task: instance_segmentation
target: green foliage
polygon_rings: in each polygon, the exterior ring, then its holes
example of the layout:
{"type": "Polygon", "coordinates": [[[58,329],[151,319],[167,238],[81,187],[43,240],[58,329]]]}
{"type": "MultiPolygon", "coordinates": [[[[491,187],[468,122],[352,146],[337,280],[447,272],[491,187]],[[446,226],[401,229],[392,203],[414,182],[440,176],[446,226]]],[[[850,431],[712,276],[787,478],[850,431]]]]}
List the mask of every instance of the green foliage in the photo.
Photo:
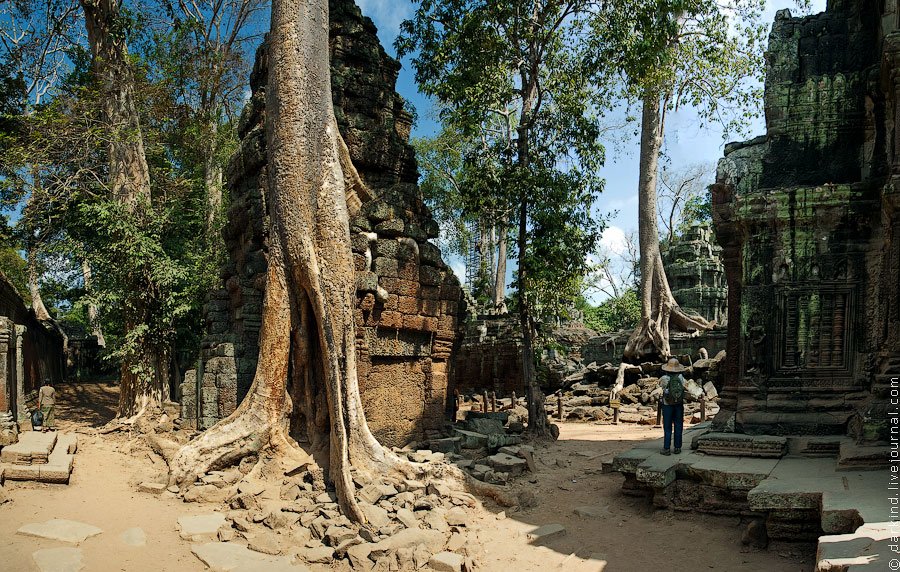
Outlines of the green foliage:
{"type": "Polygon", "coordinates": [[[592,306],[582,299],[580,307],[584,315],[584,322],[586,326],[600,333],[604,333],[627,329],[633,329],[640,320],[641,306],[636,289],[628,289],[621,296],[608,299],[597,306],[592,306]]]}
{"type": "Polygon", "coordinates": [[[662,95],[665,106],[673,110],[685,104],[693,107],[704,121],[713,121],[723,125],[726,134],[746,127],[748,119],[759,115],[762,98],[765,41],[769,24],[761,19],[766,0],[736,0],[726,3],[715,0],[611,0],[592,22],[595,57],[611,63],[624,77],[627,94],[641,99],[648,93],[662,95]]]}
{"type": "Polygon", "coordinates": [[[41,273],[40,290],[51,314],[81,330],[90,331],[86,309],[89,303],[97,307],[112,361],[139,362],[135,358],[146,345],[166,348],[178,343],[179,350],[197,351],[203,328],[200,310],[216,279],[222,246],[207,239],[205,224],[206,196],[200,157],[185,151],[189,141],[178,137],[178,129],[188,124],[174,121],[177,95],[163,82],[151,75],[141,59],[135,55],[136,100],[141,118],[141,132],[151,176],[152,203],[142,204],[131,214],[115,201],[107,188],[109,127],[100,120],[100,95],[87,68],[90,58],[76,58],[71,72],[61,84],[52,100],[35,108],[28,114],[8,114],[2,117],[16,125],[0,150],[0,169],[10,175],[4,178],[3,198],[7,207],[22,207],[15,233],[20,242],[32,241],[41,273]],[[93,278],[90,290],[84,287],[81,261],[89,261],[93,278]]]}
{"type": "Polygon", "coordinates": [[[0,273],[14,286],[16,290],[26,301],[30,301],[27,284],[27,275],[26,262],[15,249],[9,246],[4,246],[0,248],[0,273]]]}
{"type": "Polygon", "coordinates": [[[414,54],[413,65],[420,91],[438,100],[444,132],[438,139],[447,155],[436,164],[451,165],[461,176],[456,179],[453,207],[463,213],[496,220],[498,211],[523,233],[525,243],[519,243],[519,233],[512,233],[518,252],[517,288],[530,305],[552,313],[570,302],[578,288],[563,286],[577,283],[587,270],[586,257],[599,239],[603,223],[591,214],[591,207],[604,185],[597,173],[605,158],[600,138],[600,108],[594,103],[604,101],[603,66],[593,65],[587,57],[587,18],[591,2],[538,2],[470,0],[421,0],[413,18],[403,23],[396,46],[400,55],[414,54]]]}

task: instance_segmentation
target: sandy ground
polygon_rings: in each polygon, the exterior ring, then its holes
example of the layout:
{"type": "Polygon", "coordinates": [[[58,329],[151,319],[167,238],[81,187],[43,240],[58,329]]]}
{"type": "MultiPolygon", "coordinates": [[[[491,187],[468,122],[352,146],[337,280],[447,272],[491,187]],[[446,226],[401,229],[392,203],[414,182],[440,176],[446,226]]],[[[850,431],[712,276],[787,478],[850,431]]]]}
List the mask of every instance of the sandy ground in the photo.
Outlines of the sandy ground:
{"type": "MultiPolygon", "coordinates": [[[[559,442],[537,447],[538,472],[519,479],[513,489],[531,488],[539,503],[533,508],[511,511],[486,502],[471,527],[485,551],[478,560],[479,569],[493,572],[558,570],[605,572],[665,570],[776,571],[811,571],[813,558],[811,545],[774,545],[763,551],[748,551],[739,543],[743,525],[738,518],[716,517],[654,510],[646,500],[621,495],[622,476],[600,473],[601,457],[630,447],[637,441],[659,437],[662,430],[636,426],[603,426],[563,423],[559,442]],[[548,522],[564,524],[567,533],[536,546],[526,538],[529,531],[548,522]],[[602,507],[605,516],[585,519],[572,512],[579,506],[602,507]],[[590,560],[578,565],[571,555],[590,560]]],[[[201,571],[206,567],[191,554],[189,544],[178,537],[174,524],[180,515],[205,512],[218,507],[183,503],[178,499],[158,497],[136,491],[137,482],[160,479],[167,468],[159,458],[150,454],[141,440],[128,434],[92,435],[81,433],[72,479],[68,486],[7,482],[6,491],[12,501],[0,506],[0,570],[19,571],[38,570],[30,557],[33,551],[67,544],[14,534],[22,524],[62,517],[98,526],[105,532],[82,543],[86,571],[201,571]],[[142,527],[148,539],[145,547],[129,547],[118,538],[121,533],[131,527],[142,527]]],[[[114,386],[79,382],[58,387],[62,396],[57,416],[61,430],[89,432],[111,418],[118,397],[114,386]]]]}

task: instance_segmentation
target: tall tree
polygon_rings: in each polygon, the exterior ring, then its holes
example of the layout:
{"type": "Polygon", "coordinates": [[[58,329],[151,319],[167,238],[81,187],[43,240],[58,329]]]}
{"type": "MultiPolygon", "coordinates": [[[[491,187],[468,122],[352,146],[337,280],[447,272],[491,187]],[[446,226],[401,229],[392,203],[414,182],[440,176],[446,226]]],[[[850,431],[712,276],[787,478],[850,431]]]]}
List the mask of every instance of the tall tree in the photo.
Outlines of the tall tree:
{"type": "Polygon", "coordinates": [[[163,9],[165,29],[157,30],[147,51],[153,62],[159,66],[163,80],[170,84],[178,101],[191,110],[191,141],[183,141],[195,147],[202,171],[207,202],[205,210],[207,233],[209,241],[218,241],[217,221],[222,215],[223,166],[235,137],[235,127],[244,95],[245,79],[249,72],[252,51],[263,32],[254,22],[269,6],[268,0],[202,0],[198,1],[164,0],[160,3],[163,9]]]}
{"type": "MultiPolygon", "coordinates": [[[[472,293],[479,302],[488,302],[493,309],[505,311],[507,258],[510,229],[509,221],[515,205],[504,200],[496,191],[503,168],[496,149],[491,147],[497,130],[492,126],[483,125],[476,136],[468,137],[450,125],[434,138],[420,138],[413,141],[422,175],[420,186],[426,201],[441,226],[444,253],[466,257],[475,249],[479,250],[480,268],[475,269],[478,277],[472,293]]],[[[503,131],[507,147],[511,144],[509,131],[503,131]]]]}
{"type": "Polygon", "coordinates": [[[287,434],[290,403],[287,393],[288,382],[301,391],[302,401],[294,406],[303,416],[297,421],[334,486],[343,513],[355,521],[366,521],[355,499],[350,467],[369,477],[405,467],[401,460],[379,444],[368,429],[359,393],[354,314],[356,291],[348,221],[361,205],[360,194],[366,192],[339,133],[332,104],[328,42],[328,0],[274,0],[268,48],[268,78],[266,116],[270,218],[269,255],[257,370],[248,396],[231,416],[221,421],[197,439],[182,448],[171,462],[170,482],[190,485],[196,476],[267,446],[278,454],[304,458],[304,454],[287,434]]]}
{"type": "MultiPolygon", "coordinates": [[[[124,19],[120,12],[120,0],[81,0],[92,57],[92,69],[99,94],[103,124],[108,133],[108,187],[112,197],[125,215],[136,220],[142,215],[141,210],[152,208],[150,175],[135,98],[135,80],[128,53],[124,19]]],[[[120,380],[119,416],[128,417],[142,414],[148,407],[159,406],[169,399],[169,350],[166,345],[145,338],[152,311],[147,302],[144,290],[147,285],[143,276],[136,275],[124,286],[128,291],[124,297],[123,319],[126,335],[132,349],[123,358],[120,380]]]]}
{"type": "MultiPolygon", "coordinates": [[[[0,9],[0,18],[4,22],[0,29],[0,51],[10,74],[21,78],[23,88],[20,92],[24,114],[29,115],[53,96],[53,90],[68,67],[67,52],[78,39],[77,27],[79,16],[77,5],[65,0],[26,0],[4,3],[0,9]]],[[[53,231],[40,224],[40,216],[29,216],[39,209],[45,194],[42,181],[44,165],[31,163],[22,166],[25,172],[19,177],[26,202],[20,227],[27,259],[27,279],[32,308],[40,321],[51,318],[40,293],[41,271],[39,257],[46,234],[53,231]]]]}
{"type": "Polygon", "coordinates": [[[585,257],[598,238],[598,221],[591,216],[591,206],[602,185],[595,173],[603,158],[596,108],[590,102],[601,100],[592,83],[596,70],[586,65],[584,20],[591,3],[585,0],[489,0],[423,0],[410,20],[403,23],[397,45],[400,55],[418,52],[413,62],[420,90],[438,100],[444,110],[442,120],[470,137],[491,131],[491,148],[503,170],[492,193],[514,207],[511,218],[517,251],[516,298],[522,337],[523,382],[529,409],[529,432],[540,437],[550,433],[543,403],[544,398],[535,378],[535,305],[540,293],[539,286],[580,279],[585,269],[585,257]]]}
{"type": "Polygon", "coordinates": [[[670,356],[669,328],[688,331],[709,329],[713,324],[702,318],[685,313],[673,298],[662,264],[658,227],[657,188],[658,166],[664,139],[666,112],[687,105],[692,106],[704,121],[717,121],[730,128],[741,124],[749,114],[758,113],[763,66],[764,28],[760,22],[763,3],[759,0],[734,0],[726,4],[715,0],[661,0],[657,2],[638,0],[610,0],[594,20],[594,37],[602,60],[612,62],[622,72],[631,96],[640,99],[642,107],[638,196],[641,288],[641,320],[626,345],[625,357],[634,361],[650,355],[670,356]]]}

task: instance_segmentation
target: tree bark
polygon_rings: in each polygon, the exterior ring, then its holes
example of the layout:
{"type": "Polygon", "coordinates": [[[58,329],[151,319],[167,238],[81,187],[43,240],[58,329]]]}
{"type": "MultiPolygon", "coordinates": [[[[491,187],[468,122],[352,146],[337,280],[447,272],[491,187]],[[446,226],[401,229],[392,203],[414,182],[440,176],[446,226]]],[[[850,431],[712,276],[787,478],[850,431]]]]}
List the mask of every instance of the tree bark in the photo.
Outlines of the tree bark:
{"type": "Polygon", "coordinates": [[[523,194],[520,200],[520,210],[518,234],[519,238],[519,264],[518,271],[519,315],[523,338],[522,358],[523,362],[522,370],[528,411],[528,423],[527,430],[530,435],[537,437],[547,437],[551,434],[544,404],[544,395],[537,383],[536,377],[534,353],[533,322],[525,286],[527,275],[524,263],[527,249],[527,214],[528,204],[527,197],[523,194]]]}
{"type": "Polygon", "coordinates": [[[210,113],[208,124],[208,134],[209,139],[204,162],[204,178],[207,202],[206,209],[206,237],[211,244],[218,241],[217,233],[216,221],[220,217],[222,206],[223,172],[222,167],[217,158],[217,141],[218,125],[214,114],[210,113]]]}
{"type": "Polygon", "coordinates": [[[337,128],[332,105],[328,44],[328,1],[275,0],[272,4],[266,117],[270,216],[270,251],[257,372],[248,397],[233,414],[181,449],[171,464],[170,482],[184,486],[209,469],[227,465],[250,453],[272,446],[278,454],[307,455],[288,436],[288,421],[292,407],[299,417],[294,420],[334,486],[343,513],[354,521],[366,521],[356,502],[350,467],[369,477],[397,471],[408,473],[409,466],[380,445],[369,430],[362,407],[357,378],[354,309],[356,305],[355,275],[350,246],[349,217],[359,206],[362,187],[337,128]],[[287,393],[289,375],[297,402],[292,404],[287,393]]]}
{"type": "Polygon", "coordinates": [[[115,198],[133,211],[139,200],[150,200],[150,180],[139,119],[134,99],[134,80],[128,57],[126,39],[118,28],[120,23],[120,0],[81,0],[84,11],[89,43],[92,51],[94,75],[100,83],[103,119],[112,132],[108,148],[110,168],[109,185],[115,198]]]}
{"type": "Polygon", "coordinates": [[[671,353],[669,338],[670,327],[685,331],[709,329],[714,325],[701,317],[688,315],[678,306],[670,289],[661,258],[657,220],[657,187],[658,161],[663,142],[664,128],[662,117],[661,98],[659,92],[651,91],[644,94],[642,116],[639,175],[639,227],[641,320],[627,342],[623,356],[629,360],[638,360],[648,357],[667,358],[671,353]]]}
{"type": "MultiPolygon", "coordinates": [[[[127,214],[139,217],[140,207],[151,208],[151,189],[149,172],[134,94],[134,77],[129,61],[126,40],[120,29],[120,0],[81,0],[92,57],[93,72],[101,93],[101,114],[109,133],[108,153],[109,169],[109,185],[112,196],[124,209],[127,214]]],[[[141,329],[147,324],[150,310],[145,299],[147,286],[140,277],[135,282],[127,286],[123,320],[127,343],[132,348],[123,359],[120,378],[121,388],[118,411],[118,417],[137,418],[149,409],[158,407],[170,397],[168,380],[170,349],[166,344],[150,339],[141,329]]]]}
{"type": "MultiPolygon", "coordinates": [[[[88,319],[92,334],[96,337],[98,346],[105,349],[106,345],[99,319],[99,314],[97,306],[93,303],[89,303],[87,309],[88,319]]],[[[85,291],[90,292],[92,284],[92,270],[88,259],[82,259],[82,272],[85,291]]]]}
{"type": "Polygon", "coordinates": [[[37,266],[37,248],[33,245],[29,245],[26,255],[27,259],[28,285],[31,298],[31,305],[37,319],[41,321],[50,319],[50,315],[43,302],[39,287],[39,272],[37,266]]]}
{"type": "Polygon", "coordinates": [[[496,270],[494,278],[493,299],[495,308],[503,314],[507,311],[505,299],[506,270],[507,264],[507,239],[509,231],[508,224],[508,219],[505,215],[500,221],[497,226],[498,237],[497,238],[497,245],[498,252],[496,270]]]}

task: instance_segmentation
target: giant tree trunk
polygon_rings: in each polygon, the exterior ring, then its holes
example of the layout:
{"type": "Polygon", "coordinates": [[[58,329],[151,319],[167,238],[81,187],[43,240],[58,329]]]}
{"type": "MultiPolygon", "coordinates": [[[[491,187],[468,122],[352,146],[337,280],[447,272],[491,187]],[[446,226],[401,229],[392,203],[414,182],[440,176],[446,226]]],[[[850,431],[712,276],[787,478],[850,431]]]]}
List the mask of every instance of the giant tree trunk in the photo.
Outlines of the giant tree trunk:
{"type": "Polygon", "coordinates": [[[39,284],[39,272],[37,266],[37,248],[30,244],[26,252],[27,260],[28,286],[31,298],[31,305],[37,319],[40,320],[48,320],[50,317],[49,313],[44,304],[40,293],[39,284]]]}
{"type": "Polygon", "coordinates": [[[494,278],[493,297],[494,308],[504,314],[507,310],[505,300],[506,266],[507,264],[507,238],[509,233],[508,222],[508,218],[505,214],[497,226],[498,238],[497,236],[498,253],[496,269],[494,278]]]}
{"type": "Polygon", "coordinates": [[[688,315],[679,307],[673,296],[666,277],[661,257],[657,219],[657,180],[659,155],[662,147],[664,130],[659,94],[655,92],[645,94],[643,101],[639,175],[639,237],[641,284],[641,320],[627,342],[624,352],[625,359],[638,360],[650,356],[664,358],[670,355],[669,335],[670,327],[685,331],[709,329],[713,325],[701,317],[688,315]]]}
{"type": "Polygon", "coordinates": [[[520,322],[523,338],[522,358],[523,362],[522,374],[525,388],[528,413],[528,423],[527,430],[530,435],[537,437],[546,437],[551,435],[544,404],[544,395],[537,383],[535,369],[533,324],[526,286],[527,272],[524,264],[527,250],[527,214],[528,204],[527,197],[522,195],[520,205],[520,216],[518,232],[519,254],[518,279],[519,283],[518,290],[519,298],[518,302],[520,322]]]}
{"type": "Polygon", "coordinates": [[[184,446],[170,464],[170,482],[183,486],[191,484],[198,475],[268,446],[283,454],[304,455],[287,436],[288,418],[292,408],[299,414],[298,424],[334,485],[342,512],[355,521],[365,522],[355,498],[349,467],[368,477],[406,468],[405,464],[379,444],[369,430],[362,407],[357,380],[354,310],[356,303],[355,275],[350,246],[349,217],[361,205],[356,193],[363,189],[336,126],[332,105],[328,43],[328,0],[276,0],[272,4],[266,115],[270,217],[270,250],[257,373],[247,398],[236,411],[193,442],[184,446]],[[289,372],[294,394],[300,403],[291,404],[287,392],[289,372]]]}
{"type": "MultiPolygon", "coordinates": [[[[151,193],[149,172],[134,94],[134,79],[128,56],[126,38],[122,31],[119,0],[80,0],[84,11],[89,44],[91,48],[93,72],[101,93],[101,114],[108,130],[109,186],[113,197],[134,220],[138,224],[141,207],[150,209],[151,193]]],[[[169,398],[168,374],[170,349],[165,344],[155,343],[142,330],[148,324],[149,310],[146,298],[148,287],[140,276],[134,283],[128,285],[123,310],[126,340],[130,347],[125,356],[121,368],[121,389],[118,413],[119,417],[135,417],[154,407],[158,407],[169,398]]]]}

